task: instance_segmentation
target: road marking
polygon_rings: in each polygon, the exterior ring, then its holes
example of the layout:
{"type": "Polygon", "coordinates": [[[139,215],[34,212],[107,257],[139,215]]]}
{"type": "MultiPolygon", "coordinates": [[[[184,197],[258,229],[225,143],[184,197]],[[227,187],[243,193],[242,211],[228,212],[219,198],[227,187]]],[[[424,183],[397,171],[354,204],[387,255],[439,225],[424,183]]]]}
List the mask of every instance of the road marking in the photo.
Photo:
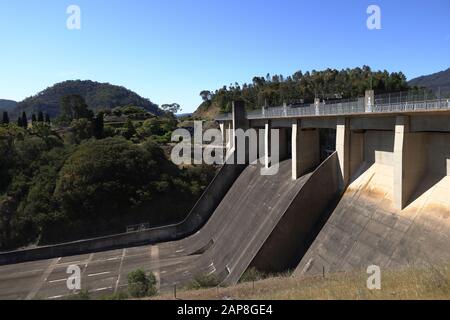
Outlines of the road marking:
{"type": "Polygon", "coordinates": [[[65,279],[52,280],[48,282],[50,283],[54,283],[66,281],[68,278],[64,278],[65,279]]]}
{"type": "Polygon", "coordinates": [[[121,278],[122,267],[124,259],[126,252],[126,248],[122,250],[122,254],[120,263],[118,273],[118,275],[114,291],[114,293],[118,293],[117,292],[119,286],[120,276],[121,278]]]}
{"type": "Polygon", "coordinates": [[[161,282],[160,275],[160,269],[159,250],[159,246],[152,246],[150,247],[151,255],[151,259],[155,261],[155,269],[153,272],[155,276],[157,283],[157,288],[159,291],[161,282]]]}
{"type": "Polygon", "coordinates": [[[41,272],[46,270],[44,269],[33,269],[35,270],[16,272],[12,272],[14,271],[9,272],[7,276],[0,276],[0,281],[7,280],[8,280],[19,277],[19,275],[23,276],[26,274],[31,274],[41,272]]]}
{"type": "Polygon", "coordinates": [[[111,258],[105,260],[107,261],[112,261],[122,258],[119,256],[115,257],[111,258]]]}
{"type": "Polygon", "coordinates": [[[88,265],[92,260],[94,255],[92,252],[89,256],[89,257],[85,264],[85,269],[86,271],[88,265]]]}
{"type": "Polygon", "coordinates": [[[185,249],[179,249],[181,250],[177,250],[176,253],[181,253],[185,251],[185,249]]]}
{"type": "Polygon", "coordinates": [[[91,290],[88,292],[95,292],[107,290],[112,289],[112,287],[103,287],[105,288],[100,288],[91,290]]]}
{"type": "Polygon", "coordinates": [[[76,261],[72,261],[64,262],[58,264],[58,268],[60,266],[72,265],[75,265],[85,262],[85,260],[80,260],[76,261]]]}
{"type": "Polygon", "coordinates": [[[112,272],[107,271],[109,272],[103,272],[99,273],[89,274],[88,277],[92,277],[102,275],[109,274],[112,272]]]}
{"type": "Polygon", "coordinates": [[[25,300],[29,300],[33,299],[41,288],[42,288],[43,284],[47,282],[48,277],[53,271],[56,266],[61,259],[61,257],[59,258],[53,259],[50,264],[44,272],[40,279],[38,280],[33,288],[26,297],[25,300]]]}
{"type": "Polygon", "coordinates": [[[56,295],[58,296],[53,296],[46,298],[49,299],[56,299],[64,297],[64,295],[56,295]]]}
{"type": "Polygon", "coordinates": [[[214,266],[214,262],[212,262],[209,266],[210,269],[211,267],[211,271],[206,275],[209,276],[215,273],[216,271],[216,267],[214,266]]]}

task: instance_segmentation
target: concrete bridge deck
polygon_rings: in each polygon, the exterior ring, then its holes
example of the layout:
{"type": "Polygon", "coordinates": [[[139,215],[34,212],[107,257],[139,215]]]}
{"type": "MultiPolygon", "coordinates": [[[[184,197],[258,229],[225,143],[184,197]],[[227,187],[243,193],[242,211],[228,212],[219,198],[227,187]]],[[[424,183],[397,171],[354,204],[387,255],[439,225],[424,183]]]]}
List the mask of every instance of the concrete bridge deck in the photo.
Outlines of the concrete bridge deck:
{"type": "MultiPolygon", "coordinates": [[[[450,111],[450,98],[423,97],[409,96],[406,92],[403,97],[398,98],[386,99],[384,95],[376,96],[372,90],[367,90],[366,96],[348,100],[335,100],[329,103],[322,102],[317,98],[313,104],[286,105],[275,107],[265,107],[247,112],[246,117],[248,120],[267,119],[300,118],[311,117],[330,117],[353,116],[389,114],[414,114],[428,112],[435,112],[450,111]]],[[[232,113],[225,113],[217,116],[216,121],[231,121],[233,117],[232,113]]]]}

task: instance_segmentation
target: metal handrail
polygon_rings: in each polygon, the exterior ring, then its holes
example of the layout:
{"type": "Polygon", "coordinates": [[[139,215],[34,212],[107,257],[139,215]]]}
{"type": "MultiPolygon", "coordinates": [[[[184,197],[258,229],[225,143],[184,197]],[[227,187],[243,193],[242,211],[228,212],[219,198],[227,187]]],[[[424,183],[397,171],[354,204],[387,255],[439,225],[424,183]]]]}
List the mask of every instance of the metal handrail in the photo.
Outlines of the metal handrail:
{"type": "MultiPolygon", "coordinates": [[[[401,99],[391,99],[391,101],[386,103],[385,99],[381,99],[380,96],[375,96],[375,102],[370,110],[366,110],[363,96],[355,100],[346,100],[341,102],[337,102],[329,104],[322,102],[317,105],[313,104],[308,104],[262,108],[258,110],[247,111],[247,119],[252,120],[257,119],[286,118],[308,116],[329,116],[353,114],[387,113],[432,110],[450,110],[450,99],[440,98],[417,100],[410,96],[406,96],[401,99]]],[[[219,121],[232,120],[232,113],[222,114],[215,119],[219,121]]]]}

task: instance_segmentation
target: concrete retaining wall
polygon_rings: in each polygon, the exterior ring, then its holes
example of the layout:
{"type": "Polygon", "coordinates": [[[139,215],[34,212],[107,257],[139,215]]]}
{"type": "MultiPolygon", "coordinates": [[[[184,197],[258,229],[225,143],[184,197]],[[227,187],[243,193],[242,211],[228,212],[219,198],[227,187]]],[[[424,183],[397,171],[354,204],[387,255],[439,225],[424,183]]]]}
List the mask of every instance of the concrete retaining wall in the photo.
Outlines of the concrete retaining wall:
{"type": "Polygon", "coordinates": [[[350,173],[350,178],[355,174],[363,162],[364,160],[364,133],[356,132],[351,132],[350,135],[350,157],[349,155],[350,161],[350,169],[349,167],[350,173]]]}
{"type": "Polygon", "coordinates": [[[368,163],[377,163],[394,166],[394,140],[395,138],[394,131],[366,131],[364,139],[364,160],[368,163]]]}
{"type": "Polygon", "coordinates": [[[342,192],[339,188],[339,166],[337,153],[334,153],[319,166],[304,185],[290,205],[252,262],[250,267],[255,267],[259,270],[270,272],[278,272],[295,267],[305,253],[312,242],[315,234],[319,232],[321,218],[326,217],[334,208],[342,192]]]}
{"type": "Polygon", "coordinates": [[[247,165],[233,165],[229,164],[223,166],[190,212],[184,221],[177,224],[150,229],[145,231],[120,234],[98,238],[78,241],[67,243],[30,249],[14,251],[0,254],[0,265],[52,258],[105,250],[177,240],[188,236],[199,230],[207,221],[240,174],[247,165]]]}
{"type": "Polygon", "coordinates": [[[438,175],[445,176],[450,176],[450,133],[428,133],[429,137],[427,143],[428,147],[427,158],[428,162],[427,166],[427,170],[431,173],[438,175]]]}
{"type": "Polygon", "coordinates": [[[291,142],[292,146],[292,177],[294,180],[298,178],[307,172],[310,171],[318,165],[320,161],[320,143],[319,130],[315,129],[311,130],[302,130],[297,124],[293,124],[293,128],[292,133],[293,138],[291,142]]]}

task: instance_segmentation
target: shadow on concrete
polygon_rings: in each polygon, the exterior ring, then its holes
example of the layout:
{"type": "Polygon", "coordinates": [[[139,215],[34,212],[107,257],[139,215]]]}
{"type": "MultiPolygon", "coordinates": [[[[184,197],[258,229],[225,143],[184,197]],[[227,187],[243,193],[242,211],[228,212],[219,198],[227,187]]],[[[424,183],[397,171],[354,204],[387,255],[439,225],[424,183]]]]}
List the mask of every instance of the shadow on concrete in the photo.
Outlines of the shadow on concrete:
{"type": "Polygon", "coordinates": [[[375,164],[375,162],[371,161],[369,162],[363,161],[359,166],[358,168],[353,174],[350,178],[349,182],[349,186],[351,184],[367,171],[369,168],[375,164]]]}
{"type": "Polygon", "coordinates": [[[417,187],[408,201],[405,207],[405,208],[409,206],[429,190],[435,186],[438,183],[445,177],[445,175],[435,174],[428,174],[422,179],[422,183],[417,187]]]}

